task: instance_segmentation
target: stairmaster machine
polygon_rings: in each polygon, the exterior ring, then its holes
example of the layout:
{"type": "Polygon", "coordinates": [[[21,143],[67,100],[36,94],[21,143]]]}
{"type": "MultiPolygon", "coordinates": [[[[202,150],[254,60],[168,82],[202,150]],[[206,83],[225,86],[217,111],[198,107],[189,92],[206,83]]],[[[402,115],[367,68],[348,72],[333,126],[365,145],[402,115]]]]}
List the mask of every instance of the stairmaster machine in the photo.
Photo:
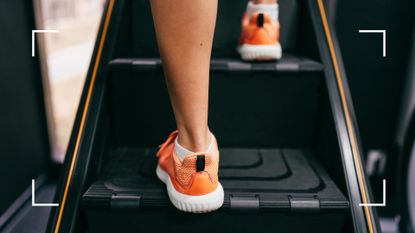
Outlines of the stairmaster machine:
{"type": "Polygon", "coordinates": [[[183,213],[175,209],[169,201],[165,188],[155,176],[157,147],[175,127],[173,114],[170,106],[157,47],[150,8],[148,0],[108,0],[105,9],[67,153],[62,175],[56,194],[56,202],[60,204],[51,214],[47,232],[58,233],[81,232],[97,233],[116,232],[299,232],[334,233],[338,232],[373,233],[380,232],[375,208],[368,205],[373,201],[364,169],[362,147],[342,58],[335,35],[328,19],[325,2],[321,0],[280,0],[281,42],[284,53],[282,59],[276,62],[241,62],[235,50],[239,35],[240,18],[247,2],[232,0],[220,1],[211,64],[211,75],[209,125],[221,144],[220,179],[225,191],[224,205],[216,212],[199,215],[183,213]]]}

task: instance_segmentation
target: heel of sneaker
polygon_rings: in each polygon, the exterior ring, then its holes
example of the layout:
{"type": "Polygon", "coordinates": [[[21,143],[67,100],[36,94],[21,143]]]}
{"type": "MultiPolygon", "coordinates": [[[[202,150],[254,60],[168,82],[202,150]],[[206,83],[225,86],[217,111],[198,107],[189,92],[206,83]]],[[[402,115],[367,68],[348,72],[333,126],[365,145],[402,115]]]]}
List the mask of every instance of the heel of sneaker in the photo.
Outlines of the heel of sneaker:
{"type": "Polygon", "coordinates": [[[205,213],[217,210],[222,206],[224,199],[224,193],[223,188],[219,182],[216,188],[212,191],[206,194],[202,195],[188,195],[178,192],[174,187],[170,178],[166,172],[157,165],[156,173],[159,179],[166,184],[169,198],[173,205],[178,209],[185,212],[198,213],[205,213]]]}
{"type": "Polygon", "coordinates": [[[280,43],[276,43],[278,44],[270,45],[258,45],[244,44],[238,47],[237,49],[243,60],[249,61],[256,60],[260,60],[264,61],[269,60],[276,60],[280,59],[282,55],[282,51],[280,43]]]}
{"type": "Polygon", "coordinates": [[[218,184],[217,188],[212,192],[204,195],[196,196],[191,195],[187,195],[180,193],[175,190],[168,190],[168,194],[170,199],[174,206],[180,210],[185,212],[198,213],[206,213],[214,211],[218,209],[223,205],[224,197],[224,192],[221,184],[218,184]]]}

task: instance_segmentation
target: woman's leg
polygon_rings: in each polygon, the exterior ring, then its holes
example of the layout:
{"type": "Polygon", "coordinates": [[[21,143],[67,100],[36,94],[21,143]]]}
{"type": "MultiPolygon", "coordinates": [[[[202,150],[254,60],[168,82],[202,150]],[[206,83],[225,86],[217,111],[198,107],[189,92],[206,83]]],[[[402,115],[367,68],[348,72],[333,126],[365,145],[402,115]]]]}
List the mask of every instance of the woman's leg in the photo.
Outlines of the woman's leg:
{"type": "Polygon", "coordinates": [[[207,124],[208,118],[208,100],[209,74],[211,51],[217,12],[217,0],[152,0],[151,4],[159,48],[163,64],[167,84],[179,134],[178,141],[184,147],[192,151],[205,151],[210,142],[211,138],[210,132],[207,124]]]}
{"type": "Polygon", "coordinates": [[[224,199],[224,191],[218,180],[218,173],[219,153],[216,142],[210,132],[207,124],[208,120],[208,98],[210,59],[217,9],[217,0],[152,0],[151,2],[158,43],[169,92],[178,130],[178,136],[175,131],[169,137],[166,142],[161,145],[157,153],[158,161],[156,172],[158,178],[166,184],[169,198],[175,207],[183,211],[197,213],[203,213],[213,211],[221,207],[224,199]]]}

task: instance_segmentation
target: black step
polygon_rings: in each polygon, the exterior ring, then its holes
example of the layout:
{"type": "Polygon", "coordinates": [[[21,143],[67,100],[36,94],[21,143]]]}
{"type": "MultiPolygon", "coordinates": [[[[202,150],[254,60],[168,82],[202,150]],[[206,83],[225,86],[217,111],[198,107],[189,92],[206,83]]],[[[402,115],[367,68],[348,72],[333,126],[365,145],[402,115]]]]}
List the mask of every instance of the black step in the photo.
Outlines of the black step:
{"type": "MultiPolygon", "coordinates": [[[[318,121],[323,82],[322,66],[317,62],[301,56],[286,54],[280,62],[254,63],[243,62],[238,59],[213,59],[210,86],[209,116],[211,129],[216,133],[222,144],[231,147],[272,147],[286,147],[311,146],[313,142],[313,136],[316,129],[314,125],[318,121]]],[[[162,70],[160,59],[140,58],[121,58],[112,60],[109,78],[111,86],[110,94],[114,127],[113,135],[118,146],[122,147],[153,146],[161,142],[170,131],[174,130],[175,125],[162,70]],[[153,133],[145,136],[136,135],[137,131],[153,133]],[[148,124],[148,122],[159,122],[156,124],[148,124]],[[145,114],[140,109],[146,109],[145,114]],[[143,144],[138,146],[137,141],[143,144]],[[140,108],[131,106],[141,106],[140,108]]]]}
{"type": "MultiPolygon", "coordinates": [[[[233,213],[240,211],[255,212],[281,212],[289,214],[294,214],[303,212],[308,214],[339,213],[347,211],[349,206],[347,200],[321,166],[317,163],[312,152],[307,150],[291,149],[251,149],[231,148],[221,150],[220,179],[225,191],[225,200],[221,210],[233,213]],[[256,205],[251,204],[257,200],[256,205]]],[[[156,162],[155,149],[141,148],[143,149],[119,149],[111,153],[104,163],[102,171],[97,180],[90,187],[83,196],[83,206],[89,210],[125,211],[138,210],[144,211],[161,210],[171,207],[164,185],[157,178],[155,174],[156,162]]]]}
{"type": "MultiPolygon", "coordinates": [[[[158,56],[158,52],[157,45],[149,1],[145,0],[135,0],[131,1],[127,1],[126,11],[124,12],[125,20],[121,25],[122,29],[122,41],[119,42],[120,47],[118,52],[122,54],[128,54],[141,57],[150,56],[158,56]]],[[[218,12],[212,54],[214,58],[233,57],[237,57],[236,49],[239,39],[241,27],[240,28],[242,16],[246,9],[246,1],[234,1],[229,2],[221,1],[218,2],[218,12]]],[[[279,3],[280,13],[279,18],[281,25],[281,30],[280,41],[284,52],[287,51],[295,51],[301,48],[300,44],[303,40],[299,36],[299,32],[304,26],[300,20],[305,17],[301,13],[304,2],[295,0],[284,0],[279,3]]],[[[310,41],[311,35],[307,34],[303,37],[310,41]]]]}

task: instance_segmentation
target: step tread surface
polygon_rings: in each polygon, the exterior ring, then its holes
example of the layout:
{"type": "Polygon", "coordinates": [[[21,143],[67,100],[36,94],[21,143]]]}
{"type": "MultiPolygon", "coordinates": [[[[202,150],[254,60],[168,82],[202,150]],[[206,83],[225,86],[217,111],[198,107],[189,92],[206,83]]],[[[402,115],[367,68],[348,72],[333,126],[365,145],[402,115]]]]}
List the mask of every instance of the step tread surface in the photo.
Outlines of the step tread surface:
{"type": "MultiPolygon", "coordinates": [[[[220,172],[219,173],[220,181],[225,190],[225,202],[222,209],[229,209],[231,197],[249,197],[254,198],[258,197],[261,207],[276,212],[290,210],[290,198],[314,198],[318,199],[321,211],[333,210],[337,211],[348,209],[348,202],[344,196],[321,166],[317,162],[312,152],[307,150],[291,149],[265,148],[223,148],[221,152],[220,172]]],[[[164,184],[158,180],[155,174],[156,162],[156,148],[141,148],[139,149],[119,149],[108,155],[98,179],[90,187],[83,196],[84,204],[91,208],[102,208],[109,207],[113,195],[126,195],[139,196],[142,207],[148,209],[170,207],[164,184]]]]}

